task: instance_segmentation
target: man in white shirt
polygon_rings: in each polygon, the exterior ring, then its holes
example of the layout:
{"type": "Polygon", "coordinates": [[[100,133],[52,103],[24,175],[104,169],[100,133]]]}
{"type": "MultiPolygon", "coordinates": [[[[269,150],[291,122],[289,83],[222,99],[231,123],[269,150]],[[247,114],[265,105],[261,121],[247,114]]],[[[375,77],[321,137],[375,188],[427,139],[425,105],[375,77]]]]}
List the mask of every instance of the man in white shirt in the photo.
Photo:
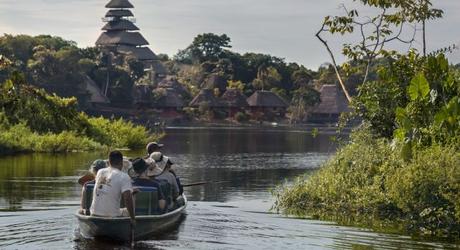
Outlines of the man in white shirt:
{"type": "Polygon", "coordinates": [[[91,214],[97,216],[110,217],[127,216],[131,216],[131,223],[135,225],[135,217],[133,208],[132,189],[131,179],[127,174],[122,172],[121,170],[123,166],[123,157],[121,151],[112,151],[109,155],[109,167],[102,169],[97,172],[95,186],[93,193],[93,198],[90,210],[91,214]],[[122,196],[127,209],[120,209],[120,203],[122,196]]]}

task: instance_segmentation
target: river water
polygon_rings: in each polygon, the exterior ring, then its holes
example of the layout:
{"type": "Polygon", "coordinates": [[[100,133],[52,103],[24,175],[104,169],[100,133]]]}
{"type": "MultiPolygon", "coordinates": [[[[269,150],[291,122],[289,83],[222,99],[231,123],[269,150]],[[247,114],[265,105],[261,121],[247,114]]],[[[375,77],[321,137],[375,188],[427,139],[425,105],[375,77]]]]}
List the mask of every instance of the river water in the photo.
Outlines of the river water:
{"type": "MultiPolygon", "coordinates": [[[[176,169],[184,184],[202,181],[219,181],[205,186],[189,187],[185,191],[190,202],[183,220],[174,231],[135,243],[135,249],[425,249],[458,248],[455,244],[416,240],[404,235],[379,233],[363,228],[341,226],[331,222],[290,218],[269,212],[273,201],[270,189],[281,183],[294,180],[297,176],[308,176],[335,152],[336,147],[330,135],[322,134],[314,138],[302,130],[230,128],[169,128],[163,142],[166,146],[163,151],[174,160],[176,169]]],[[[0,158],[0,249],[130,249],[126,246],[109,242],[88,240],[79,237],[77,221],[73,215],[79,205],[80,186],[75,181],[94,159],[105,157],[105,153],[94,153],[53,154],[34,154],[0,158]]],[[[129,156],[139,156],[143,152],[124,152],[129,156]]]]}

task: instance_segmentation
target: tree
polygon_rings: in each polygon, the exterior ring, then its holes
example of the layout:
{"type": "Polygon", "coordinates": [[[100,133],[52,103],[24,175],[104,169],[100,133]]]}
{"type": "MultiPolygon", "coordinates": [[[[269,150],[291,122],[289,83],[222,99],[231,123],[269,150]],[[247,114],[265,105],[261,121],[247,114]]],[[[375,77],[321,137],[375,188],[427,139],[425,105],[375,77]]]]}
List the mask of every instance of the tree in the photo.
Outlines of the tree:
{"type": "Polygon", "coordinates": [[[245,85],[240,81],[236,81],[231,80],[227,81],[227,89],[235,89],[241,92],[242,94],[245,88],[245,85]]]}
{"type": "MultiPolygon", "coordinates": [[[[376,16],[360,18],[357,9],[349,10],[343,5],[342,7],[345,13],[343,16],[326,16],[320,29],[315,35],[326,48],[331,58],[334,69],[339,82],[348,100],[351,101],[351,97],[348,92],[338,66],[334,53],[331,49],[327,41],[322,37],[322,33],[326,32],[332,34],[350,34],[358,31],[361,38],[359,42],[355,44],[344,44],[342,52],[349,60],[363,64],[365,69],[365,73],[362,82],[363,84],[367,82],[369,73],[375,59],[380,56],[386,56],[390,54],[394,54],[394,51],[387,51],[386,46],[392,42],[398,42],[406,44],[411,48],[416,40],[417,30],[416,25],[421,23],[423,32],[422,37],[422,44],[424,52],[426,52],[425,27],[425,21],[442,17],[443,11],[431,8],[431,0],[399,0],[395,1],[391,0],[358,0],[365,6],[373,9],[377,9],[378,13],[376,16]],[[403,35],[409,33],[410,39],[404,39],[403,35]]],[[[346,63],[344,67],[345,72],[349,67],[346,63]]]]}
{"type": "Polygon", "coordinates": [[[264,66],[266,65],[261,65],[263,66],[260,66],[258,71],[257,78],[253,81],[253,85],[255,89],[264,90],[273,88],[279,85],[280,81],[283,79],[277,70],[277,69],[271,66],[267,67],[264,66]]]}
{"type": "Polygon", "coordinates": [[[212,61],[216,61],[223,55],[226,48],[231,48],[230,44],[231,40],[226,34],[218,35],[211,33],[205,33],[199,35],[195,37],[191,45],[188,46],[185,50],[179,51],[175,58],[177,61],[188,62],[195,62],[193,61],[203,62],[208,60],[212,61]]]}
{"type": "Polygon", "coordinates": [[[302,122],[306,117],[310,111],[312,107],[320,102],[320,93],[312,87],[308,86],[303,86],[293,92],[293,97],[289,108],[290,114],[290,123],[302,122]]]}
{"type": "Polygon", "coordinates": [[[293,72],[291,76],[291,79],[294,84],[294,86],[298,88],[300,87],[307,86],[313,79],[313,77],[310,71],[309,71],[304,67],[302,67],[293,72]]]}

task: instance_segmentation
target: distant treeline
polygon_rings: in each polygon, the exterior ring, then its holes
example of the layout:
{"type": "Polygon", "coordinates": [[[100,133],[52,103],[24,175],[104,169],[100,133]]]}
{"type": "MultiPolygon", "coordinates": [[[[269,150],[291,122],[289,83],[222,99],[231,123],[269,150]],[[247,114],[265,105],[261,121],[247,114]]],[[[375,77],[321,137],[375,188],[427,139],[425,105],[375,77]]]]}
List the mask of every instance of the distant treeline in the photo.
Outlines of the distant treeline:
{"type": "MultiPolygon", "coordinates": [[[[76,96],[80,106],[84,108],[89,96],[84,83],[87,75],[102,89],[107,80],[107,72],[110,71],[111,84],[108,90],[107,95],[112,103],[118,103],[129,105],[133,100],[132,90],[135,83],[149,83],[150,79],[142,64],[132,57],[126,56],[115,63],[107,58],[97,47],[79,48],[76,43],[59,37],[54,37],[47,35],[34,36],[22,35],[5,35],[0,38],[0,53],[3,62],[9,61],[8,65],[0,68],[0,82],[6,80],[12,72],[18,71],[24,74],[28,82],[34,85],[56,93],[60,96],[67,97],[76,96]]],[[[205,88],[220,87],[206,85],[207,78],[211,75],[217,75],[224,78],[229,86],[240,89],[247,96],[260,89],[273,91],[289,102],[295,103],[299,99],[303,99],[305,105],[310,106],[319,102],[318,86],[325,84],[332,84],[336,82],[334,71],[328,64],[324,64],[317,70],[311,70],[297,63],[287,63],[284,59],[266,54],[252,53],[240,54],[231,50],[231,39],[226,35],[218,35],[210,33],[205,33],[197,36],[188,47],[180,51],[171,58],[163,54],[157,55],[167,71],[167,74],[176,76],[180,83],[187,87],[193,95],[198,93],[200,89],[205,88]]],[[[354,83],[359,82],[360,72],[349,77],[350,88],[354,89],[354,83]]]]}

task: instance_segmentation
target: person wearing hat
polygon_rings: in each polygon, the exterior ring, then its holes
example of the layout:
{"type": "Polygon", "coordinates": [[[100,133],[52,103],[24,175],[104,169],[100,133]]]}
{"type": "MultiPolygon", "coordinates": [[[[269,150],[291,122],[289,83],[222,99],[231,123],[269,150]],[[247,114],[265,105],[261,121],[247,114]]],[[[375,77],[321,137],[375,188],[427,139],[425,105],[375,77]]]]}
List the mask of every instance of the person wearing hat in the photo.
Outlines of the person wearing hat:
{"type": "Polygon", "coordinates": [[[94,184],[95,177],[98,171],[103,168],[107,167],[107,162],[101,159],[96,159],[91,165],[88,173],[83,176],[79,178],[78,183],[83,186],[88,183],[89,184],[94,184]]]}
{"type": "Polygon", "coordinates": [[[153,180],[150,179],[147,175],[147,169],[149,168],[149,164],[148,164],[141,158],[135,158],[132,163],[133,169],[136,175],[133,180],[132,184],[134,185],[132,186],[154,187],[158,190],[159,207],[163,211],[166,205],[166,201],[163,192],[160,187],[160,185],[157,181],[153,180]]]}
{"type": "Polygon", "coordinates": [[[151,179],[155,179],[160,181],[162,180],[166,181],[171,185],[173,193],[173,196],[174,200],[179,196],[180,192],[179,185],[177,180],[175,174],[171,172],[171,170],[172,162],[168,159],[170,158],[165,156],[160,152],[153,152],[150,157],[155,163],[155,168],[151,168],[147,173],[147,174],[151,179]]]}
{"type": "Polygon", "coordinates": [[[159,152],[160,150],[164,145],[162,144],[160,144],[156,142],[152,142],[148,143],[146,147],[147,155],[149,156],[154,152],[159,152]]]}
{"type": "MultiPolygon", "coordinates": [[[[149,166],[149,172],[152,172],[153,170],[156,166],[154,161],[150,157],[152,153],[156,152],[160,152],[160,149],[165,145],[154,142],[149,142],[146,146],[147,155],[144,158],[144,159],[149,166]]],[[[159,173],[155,175],[159,175],[161,173],[159,173]]]]}

